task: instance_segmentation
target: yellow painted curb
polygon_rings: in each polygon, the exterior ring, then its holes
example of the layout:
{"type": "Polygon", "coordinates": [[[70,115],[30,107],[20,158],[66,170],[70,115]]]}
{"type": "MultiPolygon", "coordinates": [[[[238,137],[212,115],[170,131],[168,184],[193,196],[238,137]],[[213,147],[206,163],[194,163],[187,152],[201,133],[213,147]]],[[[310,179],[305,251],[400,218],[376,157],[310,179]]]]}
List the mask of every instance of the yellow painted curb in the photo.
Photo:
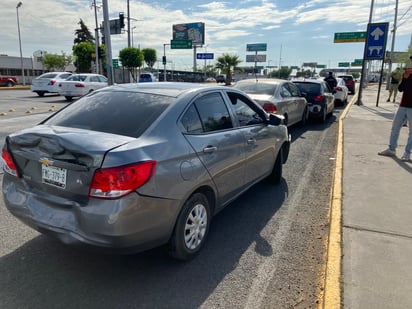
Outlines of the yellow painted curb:
{"type": "Polygon", "coordinates": [[[334,180],[332,188],[330,216],[330,226],[329,237],[327,242],[326,265],[324,283],[323,302],[319,303],[318,308],[329,309],[336,309],[342,307],[341,285],[342,261],[342,193],[343,171],[343,121],[352,106],[357,100],[357,96],[351,99],[351,101],[345,109],[339,119],[337,150],[334,175],[334,180]]]}

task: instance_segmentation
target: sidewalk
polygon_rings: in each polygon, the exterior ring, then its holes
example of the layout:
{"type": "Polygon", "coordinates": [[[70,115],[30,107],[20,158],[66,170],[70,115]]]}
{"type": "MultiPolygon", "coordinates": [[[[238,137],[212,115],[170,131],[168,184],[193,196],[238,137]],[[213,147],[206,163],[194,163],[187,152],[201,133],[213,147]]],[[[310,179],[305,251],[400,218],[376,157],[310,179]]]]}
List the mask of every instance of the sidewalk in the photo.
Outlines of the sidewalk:
{"type": "MultiPolygon", "coordinates": [[[[385,157],[377,155],[378,152],[387,148],[393,115],[398,107],[395,103],[386,102],[388,92],[382,84],[378,108],[376,105],[378,85],[370,85],[362,91],[362,106],[352,105],[343,121],[343,162],[342,233],[343,237],[342,252],[342,270],[341,285],[342,307],[351,309],[412,308],[412,162],[404,162],[400,160],[407,140],[408,128],[402,127],[397,152],[398,158],[385,157]]],[[[397,103],[402,96],[398,92],[397,103]]]]}

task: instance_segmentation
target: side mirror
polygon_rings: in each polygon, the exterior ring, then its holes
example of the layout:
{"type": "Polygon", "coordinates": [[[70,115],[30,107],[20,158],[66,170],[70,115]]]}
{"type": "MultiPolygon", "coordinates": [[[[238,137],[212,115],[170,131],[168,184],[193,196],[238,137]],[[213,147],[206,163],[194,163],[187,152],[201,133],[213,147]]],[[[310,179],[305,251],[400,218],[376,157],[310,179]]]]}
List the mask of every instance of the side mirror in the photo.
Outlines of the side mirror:
{"type": "Polygon", "coordinates": [[[287,125],[287,122],[284,116],[283,115],[279,115],[270,113],[269,116],[269,124],[276,126],[283,125],[287,125]]]}

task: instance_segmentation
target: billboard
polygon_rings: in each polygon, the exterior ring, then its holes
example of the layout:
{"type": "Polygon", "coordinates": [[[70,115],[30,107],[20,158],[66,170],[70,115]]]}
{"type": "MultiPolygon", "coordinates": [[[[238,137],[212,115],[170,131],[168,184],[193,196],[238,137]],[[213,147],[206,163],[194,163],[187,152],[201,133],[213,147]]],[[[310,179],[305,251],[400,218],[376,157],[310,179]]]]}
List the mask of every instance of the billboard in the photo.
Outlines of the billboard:
{"type": "Polygon", "coordinates": [[[267,49],[267,44],[265,43],[257,43],[253,44],[247,44],[246,49],[246,51],[266,51],[267,49]]]}
{"type": "Polygon", "coordinates": [[[173,40],[191,40],[193,45],[204,45],[205,31],[205,24],[201,22],[196,22],[198,23],[177,24],[172,26],[173,34],[173,40]]]}

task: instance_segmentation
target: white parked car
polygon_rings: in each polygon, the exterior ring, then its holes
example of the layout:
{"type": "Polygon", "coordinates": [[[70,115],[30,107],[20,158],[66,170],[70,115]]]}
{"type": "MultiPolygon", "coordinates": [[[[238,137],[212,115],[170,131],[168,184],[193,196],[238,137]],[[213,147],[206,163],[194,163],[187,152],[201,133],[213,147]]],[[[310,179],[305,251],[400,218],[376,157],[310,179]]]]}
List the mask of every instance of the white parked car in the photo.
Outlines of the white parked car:
{"type": "Polygon", "coordinates": [[[59,82],[59,93],[66,98],[67,101],[71,101],[73,97],[79,97],[87,94],[95,90],[108,86],[108,81],[106,77],[102,75],[89,73],[84,73],[80,74],[74,74],[64,81],[59,82]]]}
{"type": "Polygon", "coordinates": [[[337,78],[337,85],[334,90],[334,94],[335,104],[338,104],[345,105],[347,102],[349,91],[349,90],[344,79],[342,78],[337,78]]]}
{"type": "Polygon", "coordinates": [[[43,74],[32,80],[31,91],[37,93],[38,96],[43,97],[45,93],[59,94],[59,82],[65,80],[73,74],[69,72],[49,72],[43,74]]]}

